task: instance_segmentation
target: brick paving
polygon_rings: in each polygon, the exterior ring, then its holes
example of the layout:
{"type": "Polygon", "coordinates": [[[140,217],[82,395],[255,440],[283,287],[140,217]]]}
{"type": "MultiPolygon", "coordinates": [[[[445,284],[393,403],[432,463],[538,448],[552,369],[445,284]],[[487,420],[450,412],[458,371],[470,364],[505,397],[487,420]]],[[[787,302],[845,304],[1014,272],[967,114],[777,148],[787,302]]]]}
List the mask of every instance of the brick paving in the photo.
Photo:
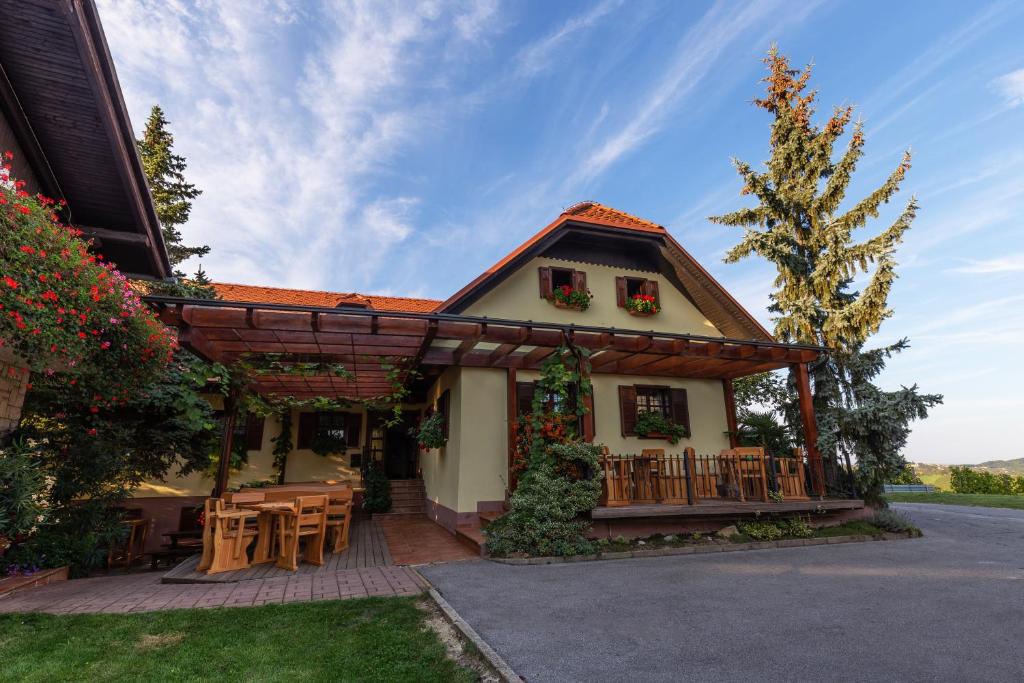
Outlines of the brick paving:
{"type": "Polygon", "coordinates": [[[383,532],[394,563],[402,565],[413,565],[473,559],[479,559],[479,555],[458,541],[454,535],[425,516],[401,516],[392,517],[384,516],[375,518],[383,532]]]}
{"type": "Polygon", "coordinates": [[[0,612],[90,613],[94,612],[123,613],[185,608],[244,607],[276,603],[382,596],[399,596],[418,595],[429,586],[415,571],[406,567],[384,566],[341,570],[330,573],[306,574],[214,584],[163,584],[159,572],[99,577],[61,582],[0,597],[0,612]]]}

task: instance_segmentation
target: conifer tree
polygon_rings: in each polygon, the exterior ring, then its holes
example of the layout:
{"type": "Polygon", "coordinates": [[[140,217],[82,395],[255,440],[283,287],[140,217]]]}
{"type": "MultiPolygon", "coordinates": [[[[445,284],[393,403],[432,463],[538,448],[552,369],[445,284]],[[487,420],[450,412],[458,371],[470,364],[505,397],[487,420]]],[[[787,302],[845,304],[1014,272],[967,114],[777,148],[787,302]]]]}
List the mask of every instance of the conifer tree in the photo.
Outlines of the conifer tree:
{"type": "Polygon", "coordinates": [[[820,434],[819,441],[830,489],[841,488],[840,458],[845,459],[848,469],[855,456],[860,490],[868,499],[877,496],[882,482],[898,473],[905,463],[900,452],[909,437],[911,420],[926,418],[928,409],[941,401],[941,395],[919,394],[916,385],[886,392],[872,383],[885,367],[886,359],[908,347],[906,338],[883,348],[865,349],[866,342],[892,313],[887,300],[896,276],[895,251],[916,215],[918,204],[912,196],[889,227],[863,241],[854,241],[853,231],[865,227],[896,194],[910,166],[910,151],[879,187],[865,197],[844,207],[844,200],[865,143],[861,122],[854,123],[844,151],[835,158],[834,148],[851,123],[853,107],[837,107],[820,128],[812,122],[816,92],[806,90],[812,69],[794,70],[773,45],[764,61],[768,69],[766,95],[753,103],[774,115],[769,139],[771,152],[763,172],[740,160],[733,160],[743,183],[741,193],[755,196],[757,205],[710,219],[717,223],[745,228],[744,238],[725,256],[729,263],[757,254],[778,268],[770,306],[779,340],[828,346],[831,354],[811,368],[815,407],[820,434]],[[867,273],[867,282],[860,290],[853,287],[855,276],[867,273]]]}
{"type": "MultiPolygon", "coordinates": [[[[206,245],[196,246],[187,246],[182,243],[182,235],[177,227],[188,221],[193,201],[202,191],[186,181],[184,174],[187,164],[184,157],[173,152],[173,135],[168,128],[169,124],[160,105],[154,105],[147,121],[142,139],[137,142],[143,166],[161,225],[164,239],[171,265],[176,266],[192,256],[202,256],[210,252],[210,247],[206,245]]],[[[184,273],[176,271],[175,276],[183,277],[184,273]]]]}

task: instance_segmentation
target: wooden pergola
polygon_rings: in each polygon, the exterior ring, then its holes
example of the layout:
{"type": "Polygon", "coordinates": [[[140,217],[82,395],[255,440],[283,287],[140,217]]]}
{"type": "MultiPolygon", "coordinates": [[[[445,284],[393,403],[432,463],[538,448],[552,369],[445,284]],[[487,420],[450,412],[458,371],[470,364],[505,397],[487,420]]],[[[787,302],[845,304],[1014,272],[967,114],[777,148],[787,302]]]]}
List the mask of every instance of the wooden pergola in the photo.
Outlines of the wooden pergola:
{"type": "Polygon", "coordinates": [[[350,307],[329,308],[309,306],[151,296],[145,298],[165,324],[178,328],[180,343],[207,360],[228,364],[244,359],[272,358],[300,362],[339,363],[351,372],[342,378],[329,373],[309,375],[261,373],[252,378],[253,389],[263,395],[368,399],[391,394],[397,369],[399,381],[409,381],[415,372],[429,376],[451,366],[505,368],[514,389],[516,371],[537,369],[557,348],[567,344],[590,351],[591,374],[645,375],[723,380],[730,432],[735,432],[735,410],[732,398],[732,379],[793,366],[796,371],[803,427],[815,492],[823,496],[824,478],[814,475],[821,467],[807,366],[827,351],[823,347],[663,332],[492,318],[457,314],[399,312],[350,307]]]}

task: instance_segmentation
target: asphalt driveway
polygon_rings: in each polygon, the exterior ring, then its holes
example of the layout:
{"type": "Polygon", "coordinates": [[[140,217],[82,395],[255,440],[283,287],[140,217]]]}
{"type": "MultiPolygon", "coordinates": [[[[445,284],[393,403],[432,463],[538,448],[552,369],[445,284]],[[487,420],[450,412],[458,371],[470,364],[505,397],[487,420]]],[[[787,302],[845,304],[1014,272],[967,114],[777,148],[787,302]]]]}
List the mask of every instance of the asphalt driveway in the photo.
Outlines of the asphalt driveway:
{"type": "Polygon", "coordinates": [[[509,566],[486,561],[434,566],[421,570],[449,602],[527,681],[784,681],[1024,681],[1024,511],[932,505],[900,504],[926,533],[925,539],[541,566],[509,566]]]}

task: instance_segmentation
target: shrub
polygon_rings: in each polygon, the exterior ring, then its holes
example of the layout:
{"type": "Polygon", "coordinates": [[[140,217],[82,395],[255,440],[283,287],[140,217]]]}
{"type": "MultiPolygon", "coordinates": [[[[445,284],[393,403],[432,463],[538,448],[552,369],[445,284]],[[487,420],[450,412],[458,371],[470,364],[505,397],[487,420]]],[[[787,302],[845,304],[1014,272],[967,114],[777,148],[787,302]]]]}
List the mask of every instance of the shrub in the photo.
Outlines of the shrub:
{"type": "Polygon", "coordinates": [[[0,557],[11,543],[17,542],[35,530],[42,520],[44,511],[42,500],[45,485],[42,473],[32,451],[20,441],[0,450],[0,557]]]}
{"type": "Polygon", "coordinates": [[[371,513],[384,513],[389,511],[392,505],[390,481],[384,473],[379,468],[371,466],[364,475],[364,488],[363,509],[371,513]]]}
{"type": "Polygon", "coordinates": [[[1015,477],[1005,473],[997,474],[983,470],[975,470],[967,466],[951,467],[951,486],[954,492],[966,494],[1017,495],[1024,493],[1024,476],[1015,477]]]}
{"type": "Polygon", "coordinates": [[[488,552],[495,556],[523,553],[541,556],[587,554],[593,552],[593,544],[583,536],[590,523],[580,516],[596,506],[601,490],[598,466],[600,447],[582,442],[551,444],[548,449],[554,463],[539,463],[524,474],[510,500],[510,512],[489,525],[486,531],[488,552]]]}
{"type": "Polygon", "coordinates": [[[785,537],[802,538],[808,538],[814,535],[814,530],[809,524],[799,517],[794,517],[778,521],[777,524],[785,537]]]}
{"type": "Polygon", "coordinates": [[[891,509],[880,510],[869,520],[871,524],[887,532],[920,534],[920,530],[906,515],[891,509]]]}
{"type": "Polygon", "coordinates": [[[737,529],[743,534],[757,541],[774,541],[782,538],[784,534],[781,528],[775,523],[768,521],[763,522],[755,521],[749,522],[741,522],[737,524],[737,529]]]}

